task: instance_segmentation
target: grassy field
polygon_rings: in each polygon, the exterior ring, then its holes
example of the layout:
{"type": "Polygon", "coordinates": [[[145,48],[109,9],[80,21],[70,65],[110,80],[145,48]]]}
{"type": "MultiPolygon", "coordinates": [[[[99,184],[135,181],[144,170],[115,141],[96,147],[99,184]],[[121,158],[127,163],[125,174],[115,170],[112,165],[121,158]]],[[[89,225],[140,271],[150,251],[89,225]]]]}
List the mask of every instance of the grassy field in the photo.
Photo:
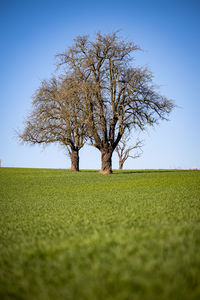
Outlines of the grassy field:
{"type": "Polygon", "coordinates": [[[66,170],[0,168],[0,299],[25,299],[29,300],[64,299],[106,300],[111,299],[155,300],[170,299],[185,300],[200,299],[200,171],[179,171],[171,170],[127,171],[119,172],[115,171],[113,175],[99,175],[97,171],[82,171],[76,174],[66,170]]]}

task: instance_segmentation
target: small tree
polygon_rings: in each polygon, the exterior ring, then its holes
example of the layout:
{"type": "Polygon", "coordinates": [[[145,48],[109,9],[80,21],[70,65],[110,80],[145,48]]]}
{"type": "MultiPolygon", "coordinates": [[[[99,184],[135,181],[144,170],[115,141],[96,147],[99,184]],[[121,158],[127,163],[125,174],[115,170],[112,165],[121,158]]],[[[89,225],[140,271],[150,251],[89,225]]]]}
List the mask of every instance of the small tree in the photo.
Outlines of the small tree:
{"type": "Polygon", "coordinates": [[[149,125],[153,125],[166,118],[174,106],[172,102],[165,97],[159,94],[152,82],[152,74],[145,68],[136,67],[131,64],[133,58],[132,54],[140,48],[133,43],[120,39],[117,33],[105,35],[97,33],[95,40],[89,40],[88,36],[79,36],[74,40],[74,44],[63,53],[57,56],[60,58],[58,64],[66,67],[66,73],[74,72],[80,81],[85,95],[83,98],[85,118],[91,143],[95,147],[101,152],[101,158],[102,164],[100,172],[104,174],[112,173],[112,154],[127,129],[136,128],[144,129],[149,125]],[[88,93],[88,84],[93,88],[88,93]]]}
{"type": "Polygon", "coordinates": [[[123,136],[121,140],[115,149],[119,159],[119,168],[120,170],[123,169],[123,166],[125,162],[128,158],[132,158],[134,159],[138,158],[142,155],[143,151],[142,152],[143,143],[141,140],[137,140],[135,144],[132,146],[128,146],[128,143],[129,139],[127,135],[125,136],[123,136]]]}
{"type": "Polygon", "coordinates": [[[65,146],[68,150],[71,160],[71,171],[79,171],[79,150],[83,147],[86,137],[86,129],[81,102],[79,98],[79,86],[76,80],[69,76],[59,80],[54,77],[48,81],[43,81],[33,97],[33,111],[27,118],[23,132],[18,134],[19,139],[23,142],[34,144],[41,144],[58,143],[65,146]]]}

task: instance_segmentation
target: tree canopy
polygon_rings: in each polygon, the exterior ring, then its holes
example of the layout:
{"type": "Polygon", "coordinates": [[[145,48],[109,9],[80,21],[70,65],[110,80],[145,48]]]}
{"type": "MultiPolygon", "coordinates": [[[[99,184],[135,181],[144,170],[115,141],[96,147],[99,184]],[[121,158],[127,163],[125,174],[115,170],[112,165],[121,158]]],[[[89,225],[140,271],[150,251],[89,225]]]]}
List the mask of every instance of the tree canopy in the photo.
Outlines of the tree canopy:
{"type": "Polygon", "coordinates": [[[101,151],[102,162],[101,173],[112,173],[112,154],[127,129],[138,128],[142,130],[147,126],[157,124],[159,120],[166,119],[174,106],[173,102],[160,94],[157,90],[152,80],[153,76],[147,68],[137,67],[133,65],[133,54],[141,48],[131,42],[127,42],[119,37],[118,32],[104,35],[97,33],[95,40],[90,40],[88,36],[79,36],[74,40],[74,44],[64,52],[58,55],[58,65],[64,65],[66,74],[72,72],[81,83],[83,91],[87,91],[83,99],[84,109],[88,132],[91,144],[101,151]],[[91,87],[88,93],[88,85],[91,87]]]}
{"type": "Polygon", "coordinates": [[[64,78],[57,79],[53,77],[48,81],[43,81],[33,97],[33,111],[27,118],[24,130],[19,136],[21,141],[33,144],[41,144],[58,143],[67,147],[69,153],[71,158],[71,168],[74,172],[79,170],[79,157],[78,152],[84,145],[86,137],[86,129],[84,121],[83,110],[81,105],[81,101],[79,101],[79,86],[74,78],[68,76],[64,78]]]}
{"type": "Polygon", "coordinates": [[[74,41],[73,45],[62,53],[57,55],[58,61],[58,66],[62,66],[63,73],[57,78],[55,76],[48,81],[43,81],[33,97],[33,110],[27,119],[24,130],[19,138],[25,142],[34,143],[50,143],[57,142],[67,147],[70,153],[72,165],[72,170],[79,170],[79,159],[78,152],[88,138],[90,144],[100,150],[102,163],[100,172],[104,174],[112,173],[112,155],[125,132],[131,132],[132,129],[138,129],[143,130],[150,126],[156,124],[161,120],[166,119],[174,106],[172,101],[161,95],[153,83],[153,77],[151,72],[146,68],[138,67],[133,63],[134,53],[140,49],[137,45],[132,42],[126,41],[119,36],[118,32],[104,35],[98,32],[93,40],[87,36],[78,36],[74,41]]]}

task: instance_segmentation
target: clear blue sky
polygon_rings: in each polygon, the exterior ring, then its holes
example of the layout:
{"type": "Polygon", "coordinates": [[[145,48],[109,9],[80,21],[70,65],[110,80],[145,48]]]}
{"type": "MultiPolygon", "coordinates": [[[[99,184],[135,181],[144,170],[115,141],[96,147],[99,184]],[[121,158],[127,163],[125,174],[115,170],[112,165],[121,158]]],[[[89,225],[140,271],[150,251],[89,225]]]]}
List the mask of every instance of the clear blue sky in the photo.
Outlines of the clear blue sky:
{"type": "MultiPolygon", "coordinates": [[[[23,128],[23,120],[31,108],[31,97],[41,80],[49,77],[55,70],[55,54],[61,52],[71,45],[73,38],[80,34],[86,34],[93,35],[97,30],[105,33],[121,29],[121,35],[138,44],[144,50],[136,55],[136,63],[150,67],[155,77],[155,83],[160,85],[160,91],[169,98],[173,98],[178,106],[171,115],[169,122],[163,122],[154,129],[150,128],[146,134],[142,136],[145,142],[143,155],[140,159],[127,161],[125,168],[131,169],[136,168],[200,168],[200,35],[200,0],[194,0],[119,0],[86,1],[50,0],[0,0],[0,45],[1,49],[0,62],[1,69],[0,76],[1,95],[0,100],[1,117],[0,122],[0,158],[4,167],[27,167],[70,168],[70,162],[64,150],[55,145],[44,148],[37,146],[22,146],[16,141],[14,130],[18,128],[23,128]]],[[[100,168],[100,152],[91,147],[86,147],[80,151],[80,165],[82,169],[91,168],[96,169],[100,168]]],[[[117,168],[117,159],[114,155],[112,167],[117,168]]]]}

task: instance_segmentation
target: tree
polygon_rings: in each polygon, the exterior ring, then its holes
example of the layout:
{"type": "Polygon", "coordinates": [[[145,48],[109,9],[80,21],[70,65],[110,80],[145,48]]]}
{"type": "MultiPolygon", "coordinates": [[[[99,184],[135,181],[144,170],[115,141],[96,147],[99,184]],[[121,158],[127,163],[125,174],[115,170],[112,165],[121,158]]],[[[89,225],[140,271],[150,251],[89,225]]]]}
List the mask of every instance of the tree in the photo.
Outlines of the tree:
{"type": "Polygon", "coordinates": [[[77,81],[70,76],[64,76],[66,77],[61,79],[52,78],[48,81],[43,81],[33,97],[33,111],[27,118],[23,132],[18,134],[19,139],[23,142],[34,144],[41,144],[58,143],[65,146],[70,154],[71,162],[71,171],[79,171],[79,151],[84,145],[86,138],[86,130],[81,102],[79,98],[79,86],[77,81]]]}
{"type": "Polygon", "coordinates": [[[100,150],[102,163],[101,169],[100,173],[107,174],[112,173],[112,154],[127,129],[137,128],[144,129],[149,125],[153,125],[166,118],[174,106],[172,102],[165,97],[159,94],[152,82],[152,74],[146,68],[136,67],[132,64],[133,57],[132,54],[140,48],[131,42],[127,42],[119,37],[117,32],[114,33],[105,35],[97,32],[95,40],[89,40],[89,36],[79,36],[74,40],[74,44],[63,53],[58,55],[58,65],[64,66],[67,74],[73,72],[81,83],[85,115],[90,141],[93,146],[100,150]],[[88,86],[92,87],[89,90],[88,86]]]}
{"type": "Polygon", "coordinates": [[[139,158],[142,154],[142,149],[143,143],[141,140],[137,140],[135,144],[132,146],[128,146],[127,144],[129,140],[129,137],[126,135],[124,135],[115,149],[119,159],[119,168],[120,170],[123,169],[123,166],[125,162],[128,158],[132,158],[134,159],[139,158]],[[134,151],[134,154],[131,153],[134,151]]]}

